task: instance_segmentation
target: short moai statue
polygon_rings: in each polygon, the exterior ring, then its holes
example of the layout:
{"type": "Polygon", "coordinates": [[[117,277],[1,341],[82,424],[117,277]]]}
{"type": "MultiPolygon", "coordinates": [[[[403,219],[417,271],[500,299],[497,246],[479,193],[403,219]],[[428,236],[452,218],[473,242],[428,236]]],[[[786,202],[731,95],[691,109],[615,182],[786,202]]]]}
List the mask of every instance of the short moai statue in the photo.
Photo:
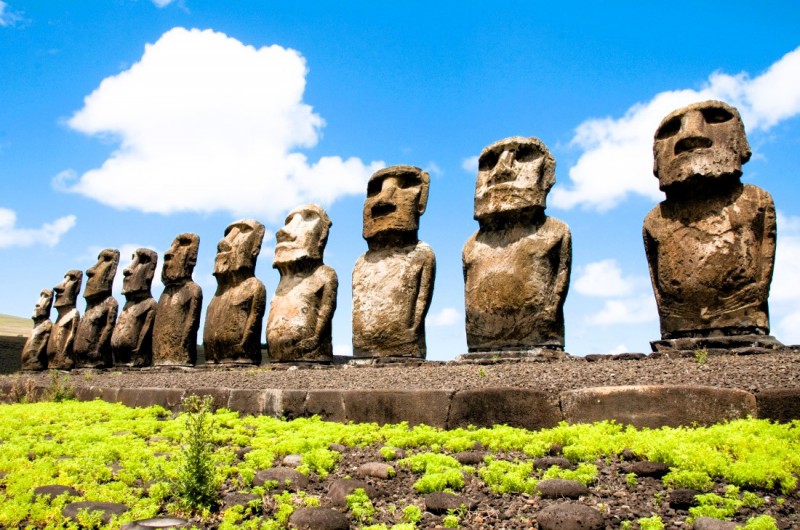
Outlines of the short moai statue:
{"type": "Polygon", "coordinates": [[[261,364],[260,340],[264,313],[266,308],[266,291],[263,283],[255,277],[256,264],[265,232],[264,226],[256,220],[240,220],[231,224],[226,228],[224,237],[218,244],[213,275],[217,278],[218,287],[207,309],[203,337],[206,361],[210,363],[241,364],[261,364]]]}
{"type": "Polygon", "coordinates": [[[280,273],[280,281],[271,302],[266,332],[269,356],[272,361],[303,361],[332,362],[332,320],[336,305],[338,279],[334,269],[323,264],[323,255],[331,223],[325,211],[318,205],[310,204],[293,209],[287,216],[284,227],[277,231],[273,265],[280,273]]]}
{"type": "Polygon", "coordinates": [[[153,365],[164,365],[191,366],[197,363],[197,335],[199,327],[202,304],[202,288],[192,280],[192,274],[196,264],[199,246],[199,236],[191,233],[185,233],[177,236],[164,256],[161,278],[165,288],[157,304],[153,335],[153,365]]]}
{"type": "Polygon", "coordinates": [[[99,253],[97,262],[86,273],[87,280],[84,295],[87,305],[77,330],[74,349],[78,368],[98,368],[111,367],[113,363],[111,348],[111,337],[116,321],[118,309],[118,303],[112,295],[113,282],[117,271],[120,253],[115,249],[104,249],[99,253]]]}
{"type": "Polygon", "coordinates": [[[563,357],[564,339],[564,322],[563,309],[568,290],[571,268],[571,233],[566,224],[545,214],[547,194],[555,182],[555,160],[543,142],[536,138],[510,137],[486,147],[480,154],[474,201],[474,218],[479,222],[479,230],[470,237],[463,249],[463,269],[465,284],[466,330],[469,353],[466,358],[494,355],[551,359],[563,357]]]}
{"type": "Polygon", "coordinates": [[[54,287],[55,297],[54,306],[57,312],[57,319],[53,325],[47,345],[48,369],[70,370],[75,366],[74,347],[75,339],[80,320],[80,314],[76,307],[77,298],[80,291],[83,277],[83,272],[79,270],[69,270],[60,284],[54,287]]]}
{"type": "Polygon", "coordinates": [[[138,367],[152,366],[152,345],[153,323],[155,318],[156,302],[151,293],[151,287],[158,259],[157,252],[146,248],[137,248],[133,254],[131,263],[122,271],[124,275],[122,293],[126,301],[112,336],[111,343],[115,365],[138,367]]]}
{"type": "Polygon", "coordinates": [[[39,371],[47,369],[47,345],[52,329],[53,325],[50,319],[50,314],[53,302],[53,290],[49,289],[43,289],[33,311],[32,319],[34,326],[30,335],[23,348],[21,358],[21,364],[22,370],[31,371],[39,371]]]}
{"type": "Polygon", "coordinates": [[[429,174],[418,167],[399,165],[383,169],[370,176],[363,212],[363,236],[368,245],[368,251],[357,260],[352,275],[353,303],[352,327],[353,331],[353,353],[355,358],[403,358],[422,359],[426,358],[425,318],[431,303],[435,274],[435,256],[431,247],[418,239],[419,220],[426,208],[430,182],[429,174]]]}
{"type": "Polygon", "coordinates": [[[654,136],[654,173],[666,198],[645,217],[643,232],[644,244],[660,318],[662,340],[650,343],[654,351],[692,351],[703,348],[721,351],[742,348],[756,352],[783,347],[769,333],[768,296],[773,271],[777,232],[775,207],[771,195],[762,189],[741,182],[742,166],[751,156],[742,120],[736,108],[720,101],[704,101],[676,110],[663,119],[654,136]]]}

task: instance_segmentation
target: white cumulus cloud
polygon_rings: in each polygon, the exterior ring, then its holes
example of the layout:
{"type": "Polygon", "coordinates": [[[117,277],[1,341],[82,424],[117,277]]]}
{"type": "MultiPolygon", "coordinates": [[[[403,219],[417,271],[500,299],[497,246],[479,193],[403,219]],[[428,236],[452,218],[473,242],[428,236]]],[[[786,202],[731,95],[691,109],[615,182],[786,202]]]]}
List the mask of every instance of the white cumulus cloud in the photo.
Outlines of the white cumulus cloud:
{"type": "Polygon", "coordinates": [[[635,324],[653,321],[658,319],[657,309],[655,299],[652,293],[624,298],[617,298],[606,300],[603,307],[597,312],[586,317],[586,323],[591,325],[606,326],[620,324],[635,324]]]}
{"type": "Polygon", "coordinates": [[[84,106],[66,122],[73,130],[99,137],[110,137],[120,145],[101,166],[79,175],[68,169],[53,178],[56,188],[82,194],[116,208],[162,213],[227,211],[237,216],[258,215],[273,221],[295,205],[308,202],[330,203],[346,194],[363,194],[368,176],[384,165],[381,161],[367,164],[354,157],[324,156],[314,162],[296,150],[317,145],[324,122],[303,99],[307,72],[304,58],[296,51],[276,45],[256,48],[212,30],[175,28],[163,34],[156,43],[147,45],[142,58],[127,71],[104,79],[96,90],[85,98],[84,106]]]}
{"type": "Polygon", "coordinates": [[[39,244],[52,247],[56,245],[64,234],[75,226],[76,218],[73,214],[59,218],[51,223],[44,223],[41,228],[17,228],[16,223],[16,212],[6,208],[0,208],[0,249],[12,247],[25,247],[39,244]]]}
{"type": "Polygon", "coordinates": [[[444,327],[453,325],[463,320],[460,313],[455,308],[449,307],[445,307],[435,314],[430,315],[426,318],[426,322],[431,326],[444,327]]]}
{"type": "Polygon", "coordinates": [[[619,297],[629,295],[637,285],[642,283],[639,278],[629,277],[624,277],[621,268],[615,259],[606,259],[598,262],[590,263],[578,269],[579,276],[573,283],[573,288],[579,293],[587,296],[598,297],[619,297]]]}
{"type": "Polygon", "coordinates": [[[471,156],[464,159],[462,161],[461,167],[469,173],[474,174],[478,173],[479,161],[479,156],[475,155],[476,156],[471,156]]]}
{"type": "Polygon", "coordinates": [[[778,234],[774,274],[770,292],[770,306],[772,326],[772,334],[779,340],[787,344],[800,344],[800,269],[798,265],[800,261],[800,216],[786,216],[778,212],[778,234]]]}
{"type": "Polygon", "coordinates": [[[745,72],[734,75],[717,72],[710,75],[704,87],[699,90],[688,89],[663,92],[656,95],[650,101],[633,105],[621,118],[590,119],[578,125],[571,143],[583,152],[569,171],[569,183],[555,186],[548,203],[558,208],[569,209],[579,206],[599,211],[605,211],[615,207],[630,195],[638,195],[659,201],[662,197],[652,173],[652,146],[654,133],[661,120],[673,110],[691,103],[711,99],[724,100],[738,108],[748,131],[767,130],[781,121],[800,114],[800,47],[785,55],[755,79],[745,72]]]}

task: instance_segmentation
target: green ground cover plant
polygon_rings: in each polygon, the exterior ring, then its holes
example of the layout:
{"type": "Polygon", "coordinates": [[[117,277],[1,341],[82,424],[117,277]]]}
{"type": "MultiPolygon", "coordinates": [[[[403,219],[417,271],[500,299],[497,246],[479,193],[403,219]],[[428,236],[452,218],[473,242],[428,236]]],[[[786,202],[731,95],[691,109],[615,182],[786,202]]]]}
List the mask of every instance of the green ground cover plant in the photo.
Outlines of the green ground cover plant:
{"type": "MultiPolygon", "coordinates": [[[[299,507],[320,505],[320,498],[303,492],[270,492],[270,484],[253,487],[255,472],[272,466],[289,453],[302,455],[301,472],[318,481],[336,470],[343,455],[329,448],[333,443],[351,447],[387,449],[379,454],[393,458],[402,449],[407,457],[396,461],[397,472],[416,476],[414,487],[418,492],[458,490],[464,486],[464,474],[475,474],[495,495],[532,493],[538,481],[547,478],[570,478],[591,486],[597,479],[599,463],[618,458],[626,448],[644,459],[667,463],[672,469],[662,480],[666,487],[694,487],[705,492],[692,516],[709,515],[726,519],[761,509],[765,493],[791,495],[800,472],[800,422],[777,424],[762,420],[739,420],[711,427],[638,429],[608,422],[585,425],[562,424],[550,429],[531,431],[504,426],[442,430],[426,426],[327,423],[315,417],[289,421],[263,416],[243,416],[225,409],[210,411],[210,401],[187,401],[184,411],[176,416],[160,407],[134,409],[102,401],[78,402],[67,399],[59,402],[0,405],[0,526],[7,528],[75,528],[60,513],[65,504],[74,500],[120,502],[131,508],[106,526],[117,529],[124,522],[164,515],[193,517],[198,522],[213,522],[223,530],[237,528],[284,529],[292,512],[299,507]],[[577,469],[533,470],[533,458],[545,455],[553,445],[563,446],[563,453],[577,469]],[[255,493],[263,500],[222,510],[218,504],[222,483],[232,490],[255,493]],[[79,498],[58,497],[52,500],[32,495],[35,487],[55,484],[71,486],[81,494],[79,498]],[[479,443],[488,454],[484,462],[473,467],[461,465],[451,454],[475,448],[479,443]],[[245,447],[250,450],[240,459],[236,452],[245,447]]],[[[416,528],[423,515],[415,505],[377,509],[367,498],[350,504],[350,512],[363,528],[405,530],[416,528]]],[[[750,519],[744,528],[759,530],[776,528],[773,518],[758,515],[750,519]]],[[[84,514],[82,523],[88,527],[100,525],[94,514],[84,514]]],[[[621,476],[623,487],[637,488],[636,477],[621,476]]],[[[447,524],[462,524],[464,514],[452,513],[447,524]]],[[[656,514],[643,524],[657,525],[656,514]]]]}

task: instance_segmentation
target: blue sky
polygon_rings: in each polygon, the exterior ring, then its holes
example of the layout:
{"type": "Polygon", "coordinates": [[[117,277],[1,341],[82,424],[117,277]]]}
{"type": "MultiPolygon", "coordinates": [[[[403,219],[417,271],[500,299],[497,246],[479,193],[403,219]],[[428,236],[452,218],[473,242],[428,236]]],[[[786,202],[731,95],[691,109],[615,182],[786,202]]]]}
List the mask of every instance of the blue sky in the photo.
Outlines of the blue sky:
{"type": "MultiPolygon", "coordinates": [[[[511,135],[536,136],[547,144],[558,162],[547,213],[568,223],[573,234],[573,274],[566,306],[566,349],[575,354],[649,350],[648,342],[660,336],[641,238],[642,218],[662,198],[652,173],[652,136],[660,119],[673,109],[695,101],[723,99],[741,109],[754,155],[744,169],[744,180],[771,191],[779,211],[778,256],[770,303],[773,335],[787,343],[800,343],[800,85],[800,5],[787,0],[756,9],[746,2],[596,3],[359,2],[355,3],[169,0],[50,2],[2,0],[0,12],[0,313],[29,316],[42,288],[55,286],[68,268],[89,269],[101,248],[121,248],[124,267],[133,249],[143,245],[163,253],[177,233],[191,231],[201,235],[200,253],[195,275],[208,303],[217,285],[211,275],[216,244],[228,222],[254,216],[268,227],[257,271],[271,298],[280,277],[271,266],[274,236],[288,210],[307,201],[324,204],[333,222],[325,260],[339,274],[340,284],[333,334],[336,353],[350,353],[351,270],[366,244],[361,237],[361,213],[368,175],[384,165],[411,164],[427,169],[432,177],[429,205],[419,235],[437,254],[437,277],[427,329],[429,359],[446,360],[466,351],[461,248],[478,224],[471,218],[477,156],[484,146],[511,135]]],[[[152,291],[157,298],[163,288],[157,278],[152,291]]],[[[121,275],[114,286],[121,303],[121,275]]]]}

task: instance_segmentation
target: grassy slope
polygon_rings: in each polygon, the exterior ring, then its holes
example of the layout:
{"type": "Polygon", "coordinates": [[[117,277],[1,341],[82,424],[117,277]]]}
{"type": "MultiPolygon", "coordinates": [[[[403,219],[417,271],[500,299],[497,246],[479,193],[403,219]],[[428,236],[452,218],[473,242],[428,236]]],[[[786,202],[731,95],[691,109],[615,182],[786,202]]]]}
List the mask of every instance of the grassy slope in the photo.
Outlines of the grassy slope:
{"type": "Polygon", "coordinates": [[[17,317],[3,314],[0,314],[0,336],[29,336],[33,326],[30,318],[17,317]]]}

